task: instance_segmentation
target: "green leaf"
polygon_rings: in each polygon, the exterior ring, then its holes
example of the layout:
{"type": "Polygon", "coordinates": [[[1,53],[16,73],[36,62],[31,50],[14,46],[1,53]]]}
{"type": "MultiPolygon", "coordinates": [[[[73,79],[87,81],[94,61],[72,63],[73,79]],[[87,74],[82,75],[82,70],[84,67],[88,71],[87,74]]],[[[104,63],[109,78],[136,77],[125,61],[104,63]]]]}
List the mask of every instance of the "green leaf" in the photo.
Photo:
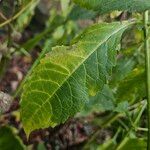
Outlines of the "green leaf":
{"type": "Polygon", "coordinates": [[[134,138],[134,139],[127,137],[125,140],[124,144],[121,146],[119,146],[121,147],[117,149],[119,150],[146,150],[147,144],[146,145],[146,140],[142,138],[134,138]]]}
{"type": "Polygon", "coordinates": [[[70,0],[60,0],[62,12],[62,15],[65,17],[69,14],[72,8],[69,4],[70,4],[70,0]]]}
{"type": "Polygon", "coordinates": [[[32,18],[34,14],[34,11],[36,7],[39,2],[39,0],[33,0],[28,7],[24,12],[25,13],[23,13],[17,18],[16,22],[16,26],[15,27],[17,31],[23,31],[24,28],[28,25],[32,18]]]}
{"type": "Polygon", "coordinates": [[[127,75],[128,77],[129,72],[130,74],[131,72],[132,71],[134,67],[136,62],[135,61],[134,57],[121,57],[117,62],[117,64],[115,68],[114,69],[113,77],[112,82],[113,83],[118,83],[116,82],[123,80],[127,75]]]}
{"type": "Polygon", "coordinates": [[[108,85],[104,85],[103,89],[96,94],[98,95],[90,97],[89,101],[85,106],[85,107],[81,112],[80,114],[83,115],[87,115],[93,112],[97,112],[108,111],[113,110],[115,107],[115,98],[114,98],[112,90],[110,89],[108,85]]]}
{"type": "Polygon", "coordinates": [[[39,143],[37,149],[38,150],[46,150],[46,148],[44,144],[45,143],[39,143]]]}
{"type": "Polygon", "coordinates": [[[128,111],[129,103],[126,101],[122,101],[124,102],[120,102],[118,105],[114,110],[114,111],[119,113],[123,113],[128,111]]]}
{"type": "Polygon", "coordinates": [[[19,137],[16,136],[13,132],[11,128],[7,127],[1,127],[0,130],[0,149],[3,150],[25,150],[25,148],[23,144],[21,142],[19,138],[19,137]]]}
{"type": "Polygon", "coordinates": [[[135,100],[138,100],[144,98],[146,95],[145,77],[146,76],[145,73],[144,69],[140,67],[136,68],[125,78],[125,79],[120,82],[118,86],[116,95],[117,97],[118,102],[126,100],[131,103],[132,102],[135,100]]]}
{"type": "Polygon", "coordinates": [[[91,11],[88,10],[84,8],[80,7],[77,5],[75,5],[68,16],[68,19],[73,20],[83,19],[82,20],[86,19],[84,20],[88,19],[92,19],[96,17],[96,12],[91,10],[91,11]]]}
{"type": "Polygon", "coordinates": [[[80,5],[81,6],[86,8],[89,9],[95,10],[100,12],[101,14],[108,13],[115,10],[123,11],[127,10],[132,12],[136,12],[136,11],[140,12],[144,11],[148,9],[150,9],[150,1],[148,0],[74,0],[75,3],[80,5]]]}
{"type": "Polygon", "coordinates": [[[120,146],[118,147],[119,144],[116,143],[116,140],[112,139],[107,140],[106,142],[98,146],[97,150],[111,150],[109,149],[113,150],[117,150],[115,149],[120,150],[146,150],[147,144],[146,145],[146,140],[142,138],[135,138],[125,137],[125,138],[120,146]]]}
{"type": "Polygon", "coordinates": [[[127,22],[119,23],[115,23],[107,24],[108,23],[96,24],[86,29],[83,33],[73,40],[72,45],[68,46],[58,46],[53,49],[46,57],[42,59],[40,64],[34,69],[30,77],[25,84],[21,102],[21,113],[23,125],[28,136],[31,131],[36,129],[49,127],[50,126],[54,127],[55,126],[66,121],[69,117],[74,115],[83,108],[86,102],[88,101],[89,95],[95,95],[102,88],[106,81],[108,76],[111,72],[111,70],[115,63],[116,48],[120,42],[121,36],[125,29],[134,23],[132,22],[127,22]]]}

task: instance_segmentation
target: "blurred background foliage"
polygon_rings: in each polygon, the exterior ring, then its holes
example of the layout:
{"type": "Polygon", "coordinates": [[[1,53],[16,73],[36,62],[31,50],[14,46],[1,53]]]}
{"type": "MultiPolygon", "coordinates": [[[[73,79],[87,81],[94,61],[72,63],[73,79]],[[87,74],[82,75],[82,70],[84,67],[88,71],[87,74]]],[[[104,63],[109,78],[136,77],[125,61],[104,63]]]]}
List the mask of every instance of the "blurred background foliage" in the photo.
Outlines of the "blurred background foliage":
{"type": "MultiPolygon", "coordinates": [[[[87,10],[76,5],[70,0],[1,0],[0,3],[0,85],[1,83],[0,89],[4,92],[6,92],[11,95],[15,94],[17,89],[22,79],[26,79],[25,74],[29,75],[32,70],[39,62],[42,57],[51,50],[54,45],[69,45],[70,41],[82,31],[86,27],[94,23],[117,21],[121,21],[133,18],[135,18],[140,21],[142,20],[142,15],[138,13],[119,12],[115,11],[106,15],[101,15],[97,12],[87,10]],[[7,70],[12,62],[12,59],[20,56],[30,64],[26,72],[24,73],[14,89],[9,90],[2,84],[6,76],[7,70]]],[[[112,75],[108,83],[95,97],[91,97],[90,101],[86,105],[83,111],[77,114],[76,118],[77,122],[81,122],[88,133],[86,139],[75,144],[74,148],[105,150],[109,149],[113,150],[140,149],[138,150],[146,149],[146,137],[147,131],[145,118],[146,108],[145,77],[144,66],[143,32],[142,26],[139,25],[127,30],[123,37],[121,45],[121,49],[118,53],[117,58],[116,65],[112,71],[112,75]]],[[[18,110],[11,109],[0,116],[0,149],[5,150],[10,150],[11,148],[15,150],[24,149],[36,149],[40,150],[49,149],[64,149],[71,148],[71,144],[61,144],[57,141],[53,144],[49,146],[49,142],[44,142],[45,138],[36,140],[33,142],[31,138],[28,143],[19,132],[22,131],[22,127],[18,110]],[[10,122],[4,121],[6,116],[14,116],[19,123],[19,127],[10,122]]]]}

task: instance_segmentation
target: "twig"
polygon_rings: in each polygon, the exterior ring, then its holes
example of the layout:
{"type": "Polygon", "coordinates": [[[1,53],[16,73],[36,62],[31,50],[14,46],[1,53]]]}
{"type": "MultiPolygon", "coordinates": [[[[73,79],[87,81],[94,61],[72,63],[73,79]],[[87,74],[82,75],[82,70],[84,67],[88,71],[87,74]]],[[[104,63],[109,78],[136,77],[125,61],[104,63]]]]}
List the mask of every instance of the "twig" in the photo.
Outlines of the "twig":
{"type": "Polygon", "coordinates": [[[31,5],[34,0],[31,0],[30,2],[17,13],[11,18],[0,24],[0,27],[2,27],[8,24],[18,18],[27,8],[31,5]]]}

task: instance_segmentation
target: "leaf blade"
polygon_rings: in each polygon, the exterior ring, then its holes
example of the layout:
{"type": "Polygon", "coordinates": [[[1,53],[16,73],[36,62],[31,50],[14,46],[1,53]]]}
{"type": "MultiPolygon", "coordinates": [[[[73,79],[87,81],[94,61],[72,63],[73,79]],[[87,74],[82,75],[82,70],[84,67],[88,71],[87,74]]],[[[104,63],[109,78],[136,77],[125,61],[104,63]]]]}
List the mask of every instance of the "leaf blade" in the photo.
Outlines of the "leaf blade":
{"type": "MultiPolygon", "coordinates": [[[[40,64],[35,68],[32,74],[26,83],[24,87],[24,91],[22,95],[21,106],[21,111],[22,119],[25,130],[27,134],[36,129],[49,127],[50,126],[54,126],[61,123],[65,122],[68,118],[76,113],[81,110],[88,99],[89,94],[95,94],[102,87],[99,87],[93,90],[94,84],[93,87],[88,86],[90,81],[87,75],[90,69],[87,64],[93,60],[88,58],[95,56],[97,51],[100,51],[100,55],[104,47],[108,49],[109,61],[106,61],[104,70],[109,72],[110,68],[114,65],[113,60],[109,55],[110,51],[112,54],[112,47],[114,51],[114,49],[118,43],[124,30],[134,22],[125,22],[123,23],[101,24],[95,25],[91,27],[86,30],[74,40],[72,45],[68,47],[64,46],[58,46],[53,49],[46,57],[42,59],[40,64]],[[115,46],[111,46],[115,39],[116,43],[115,41],[115,46]],[[89,89],[92,89],[91,93],[89,89]],[[87,67],[85,70],[85,66],[87,67]]],[[[102,81],[97,80],[101,75],[100,69],[96,71],[97,75],[96,79],[93,81],[97,84],[105,84],[105,77],[101,79],[102,81]]],[[[94,67],[99,67],[98,62],[99,61],[95,62],[94,67]]],[[[90,74],[90,78],[92,78],[94,74],[90,74]]]]}
{"type": "Polygon", "coordinates": [[[12,149],[16,150],[14,149],[19,150],[25,150],[25,147],[22,142],[20,138],[14,134],[12,128],[5,126],[1,127],[0,128],[0,149],[7,150],[12,149]],[[9,141],[9,145],[8,143],[9,141]]]}
{"type": "Polygon", "coordinates": [[[150,9],[150,5],[149,0],[120,0],[122,1],[118,0],[74,0],[75,3],[80,5],[80,6],[100,12],[102,14],[108,13],[115,10],[121,11],[125,11],[126,10],[132,12],[142,12],[146,10],[150,9]]]}

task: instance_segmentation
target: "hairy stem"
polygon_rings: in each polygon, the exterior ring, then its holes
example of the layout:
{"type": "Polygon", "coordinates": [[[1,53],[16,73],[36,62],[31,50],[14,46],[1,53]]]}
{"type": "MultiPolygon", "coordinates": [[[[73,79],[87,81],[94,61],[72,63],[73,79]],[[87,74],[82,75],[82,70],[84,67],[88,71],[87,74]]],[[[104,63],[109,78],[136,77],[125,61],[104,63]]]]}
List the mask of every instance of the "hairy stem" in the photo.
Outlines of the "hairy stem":
{"type": "Polygon", "coordinates": [[[146,80],[147,92],[147,104],[148,120],[148,135],[147,146],[147,150],[150,150],[150,50],[148,36],[149,32],[148,34],[148,25],[149,17],[148,12],[147,10],[144,14],[144,42],[145,54],[146,70],[147,82],[146,80]]]}

